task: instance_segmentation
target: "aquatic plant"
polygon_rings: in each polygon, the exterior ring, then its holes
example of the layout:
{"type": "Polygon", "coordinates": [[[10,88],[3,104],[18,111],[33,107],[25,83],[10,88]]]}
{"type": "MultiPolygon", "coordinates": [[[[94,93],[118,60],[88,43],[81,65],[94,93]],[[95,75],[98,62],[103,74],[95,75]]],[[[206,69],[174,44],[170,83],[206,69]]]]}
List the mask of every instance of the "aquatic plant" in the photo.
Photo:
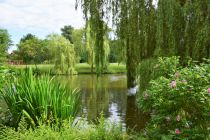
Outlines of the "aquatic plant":
{"type": "Polygon", "coordinates": [[[8,110],[6,118],[8,120],[8,124],[17,128],[20,121],[22,117],[26,118],[28,126],[33,126],[31,127],[37,126],[43,123],[50,124],[61,124],[60,122],[65,119],[74,119],[78,113],[80,105],[79,100],[79,90],[77,89],[71,90],[73,89],[55,82],[53,78],[48,75],[37,76],[33,75],[31,68],[20,73],[20,75],[14,77],[6,82],[5,86],[2,90],[0,95],[2,96],[8,106],[8,110]]]}

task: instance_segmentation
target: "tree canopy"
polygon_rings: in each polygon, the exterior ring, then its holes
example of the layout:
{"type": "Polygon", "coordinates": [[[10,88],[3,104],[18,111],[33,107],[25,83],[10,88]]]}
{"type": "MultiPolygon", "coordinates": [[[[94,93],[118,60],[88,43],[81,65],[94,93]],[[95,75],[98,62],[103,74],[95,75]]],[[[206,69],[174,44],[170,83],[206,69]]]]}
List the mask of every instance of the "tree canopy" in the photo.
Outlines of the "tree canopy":
{"type": "Polygon", "coordinates": [[[12,40],[11,42],[10,36],[7,30],[3,29],[0,29],[0,62],[4,61],[3,60],[3,58],[4,60],[7,53],[7,49],[8,51],[10,44],[11,46],[12,40]]]}
{"type": "Polygon", "coordinates": [[[24,42],[28,40],[36,38],[36,36],[30,33],[27,34],[20,39],[20,42],[24,42]]]}
{"type": "Polygon", "coordinates": [[[63,36],[73,44],[73,32],[74,28],[70,25],[68,25],[64,26],[62,29],[61,27],[62,36],[63,36]]]}
{"type": "Polygon", "coordinates": [[[23,60],[26,63],[43,63],[44,61],[49,59],[47,53],[48,55],[48,48],[46,47],[46,43],[45,41],[38,38],[34,35],[30,34],[28,34],[22,38],[21,39],[19,44],[18,45],[18,49],[16,53],[18,53],[19,57],[19,59],[23,60]]]}
{"type": "Polygon", "coordinates": [[[189,0],[159,0],[157,5],[153,5],[153,0],[80,0],[76,0],[76,8],[81,4],[86,21],[91,23],[91,30],[96,34],[96,41],[95,46],[97,46],[96,52],[99,56],[96,60],[97,67],[103,64],[104,53],[103,49],[104,47],[103,43],[105,31],[106,30],[103,26],[103,21],[108,21],[112,19],[113,27],[115,27],[116,36],[120,40],[122,48],[126,48],[127,69],[128,87],[132,87],[135,85],[136,69],[138,67],[140,60],[149,59],[147,58],[162,56],[170,56],[177,55],[184,59],[188,57],[201,61],[202,58],[209,57],[210,47],[210,37],[209,39],[210,31],[210,1],[208,0],[197,1],[189,0]]]}
{"type": "Polygon", "coordinates": [[[74,29],[72,35],[73,42],[75,51],[77,58],[77,62],[87,62],[87,58],[85,44],[85,29],[81,28],[82,29],[74,29]]]}
{"type": "Polygon", "coordinates": [[[48,47],[52,56],[54,64],[55,64],[55,73],[58,74],[74,74],[75,72],[74,66],[76,61],[76,58],[74,49],[74,45],[69,42],[65,37],[55,34],[50,34],[49,36],[48,34],[47,40],[49,41],[48,43],[48,47]]]}

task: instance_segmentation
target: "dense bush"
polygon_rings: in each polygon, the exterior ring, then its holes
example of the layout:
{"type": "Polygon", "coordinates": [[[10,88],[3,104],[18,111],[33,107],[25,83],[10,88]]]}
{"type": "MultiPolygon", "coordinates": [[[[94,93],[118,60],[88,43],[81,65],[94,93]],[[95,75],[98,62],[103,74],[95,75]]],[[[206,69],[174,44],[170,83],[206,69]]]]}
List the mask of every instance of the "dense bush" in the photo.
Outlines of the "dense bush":
{"type": "Polygon", "coordinates": [[[140,64],[139,68],[140,82],[140,91],[142,95],[142,92],[148,88],[149,84],[149,82],[153,79],[155,79],[161,76],[169,77],[167,76],[171,73],[175,73],[175,72],[179,67],[179,57],[173,56],[175,57],[161,57],[157,59],[153,58],[143,60],[140,64]]]}
{"type": "Polygon", "coordinates": [[[42,125],[38,127],[38,128],[34,130],[26,128],[24,122],[21,121],[20,126],[16,132],[14,129],[8,127],[0,129],[0,139],[14,140],[18,139],[23,140],[21,139],[28,140],[79,140],[126,140],[131,138],[133,137],[129,136],[124,132],[122,132],[122,128],[121,127],[114,124],[110,124],[110,123],[101,118],[98,125],[91,124],[87,124],[84,120],[79,121],[73,128],[72,125],[67,122],[66,121],[61,129],[56,126],[55,127],[51,127],[47,125],[42,125]]]}
{"type": "Polygon", "coordinates": [[[22,117],[26,117],[28,127],[32,127],[37,126],[43,123],[52,124],[60,124],[61,121],[65,119],[70,119],[75,118],[77,114],[80,106],[79,99],[79,95],[78,90],[73,90],[67,87],[55,82],[52,78],[46,75],[38,76],[33,75],[31,69],[23,72],[19,75],[14,77],[6,82],[6,83],[0,94],[6,103],[8,107],[8,112],[5,112],[6,116],[5,117],[5,123],[6,123],[17,128],[20,121],[22,117]]]}
{"type": "MultiPolygon", "coordinates": [[[[167,69],[162,69],[163,75],[151,81],[148,87],[139,98],[139,104],[142,109],[146,112],[151,113],[151,120],[148,125],[146,130],[147,134],[147,138],[152,139],[209,139],[210,117],[210,65],[209,60],[205,63],[198,65],[192,64],[185,68],[177,67],[175,68],[173,63],[169,64],[163,61],[159,67],[165,68],[167,69]]],[[[171,60],[169,58],[165,60],[171,60]]]]}

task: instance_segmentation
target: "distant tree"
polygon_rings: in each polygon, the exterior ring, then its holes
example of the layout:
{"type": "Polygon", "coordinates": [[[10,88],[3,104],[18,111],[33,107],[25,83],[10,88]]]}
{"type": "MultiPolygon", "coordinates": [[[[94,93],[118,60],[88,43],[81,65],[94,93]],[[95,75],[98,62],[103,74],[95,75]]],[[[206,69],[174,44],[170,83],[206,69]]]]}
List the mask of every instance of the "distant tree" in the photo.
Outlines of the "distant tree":
{"type": "Polygon", "coordinates": [[[73,44],[73,32],[74,28],[70,25],[68,25],[64,26],[62,29],[61,27],[62,36],[63,36],[73,44]]]}
{"type": "Polygon", "coordinates": [[[11,54],[7,54],[9,55],[7,56],[9,60],[20,60],[20,56],[18,50],[13,50],[11,54]]]}
{"type": "Polygon", "coordinates": [[[93,26],[90,20],[88,23],[87,21],[86,34],[86,46],[88,57],[88,62],[91,66],[91,70],[93,73],[93,69],[94,63],[96,66],[96,70],[97,74],[104,73],[102,72],[106,71],[107,67],[109,63],[110,46],[109,43],[109,34],[110,30],[107,25],[103,22],[104,34],[102,37],[103,38],[103,42],[100,42],[103,47],[101,51],[97,50],[99,49],[98,45],[99,45],[97,41],[98,41],[98,37],[95,32],[94,29],[90,28],[93,26]],[[99,59],[101,59],[103,60],[102,63],[99,63],[99,59]],[[98,66],[99,65],[101,66],[98,66]]]}
{"type": "Polygon", "coordinates": [[[55,72],[58,74],[74,74],[75,72],[74,66],[76,61],[75,53],[74,49],[74,45],[69,42],[65,37],[55,34],[49,34],[47,38],[49,42],[48,43],[48,47],[53,59],[53,61],[55,65],[55,72]]]}
{"type": "Polygon", "coordinates": [[[11,38],[10,40],[10,36],[7,30],[3,29],[0,29],[0,63],[4,61],[5,57],[6,57],[7,51],[9,47],[12,43],[11,38]]]}
{"type": "Polygon", "coordinates": [[[88,55],[88,64],[92,65],[91,66],[91,72],[93,72],[94,65],[95,61],[95,45],[94,47],[95,43],[95,35],[91,30],[90,26],[88,23],[86,30],[86,48],[88,55]]]}
{"type": "Polygon", "coordinates": [[[109,62],[112,63],[121,62],[125,62],[125,56],[124,58],[122,54],[121,56],[122,51],[122,47],[121,49],[120,44],[119,42],[121,41],[117,40],[111,40],[110,43],[110,49],[109,62]]]}
{"type": "Polygon", "coordinates": [[[73,32],[72,36],[73,38],[73,43],[75,48],[75,52],[77,57],[77,60],[80,62],[87,62],[87,52],[85,46],[85,29],[84,29],[80,28],[82,29],[74,29],[73,32]]]}
{"type": "Polygon", "coordinates": [[[23,36],[20,40],[20,42],[26,42],[24,41],[32,39],[36,38],[36,36],[30,33],[26,34],[28,35],[23,36]]]}
{"type": "Polygon", "coordinates": [[[42,63],[46,60],[48,60],[48,49],[46,44],[47,43],[40,39],[39,40],[36,36],[29,34],[28,34],[21,39],[19,45],[18,43],[18,48],[17,53],[19,56],[18,58],[23,60],[26,63],[42,63]]]}

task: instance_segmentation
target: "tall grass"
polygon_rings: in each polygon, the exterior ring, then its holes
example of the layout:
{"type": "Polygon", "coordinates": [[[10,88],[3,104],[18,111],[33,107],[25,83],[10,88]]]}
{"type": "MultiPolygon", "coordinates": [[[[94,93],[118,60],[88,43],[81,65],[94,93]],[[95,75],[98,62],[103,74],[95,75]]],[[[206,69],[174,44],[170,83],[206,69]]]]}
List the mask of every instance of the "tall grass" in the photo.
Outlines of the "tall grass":
{"type": "Polygon", "coordinates": [[[26,118],[28,126],[32,126],[32,127],[40,125],[40,123],[55,124],[61,124],[60,122],[65,119],[74,119],[78,113],[80,104],[79,101],[79,92],[77,89],[73,90],[56,82],[54,79],[47,75],[43,75],[38,77],[33,75],[32,69],[28,69],[23,72],[17,77],[17,76],[10,80],[6,82],[4,89],[2,89],[1,94],[7,105],[9,114],[7,117],[10,117],[10,122],[13,126],[17,128],[20,121],[22,117],[26,118]]]}

